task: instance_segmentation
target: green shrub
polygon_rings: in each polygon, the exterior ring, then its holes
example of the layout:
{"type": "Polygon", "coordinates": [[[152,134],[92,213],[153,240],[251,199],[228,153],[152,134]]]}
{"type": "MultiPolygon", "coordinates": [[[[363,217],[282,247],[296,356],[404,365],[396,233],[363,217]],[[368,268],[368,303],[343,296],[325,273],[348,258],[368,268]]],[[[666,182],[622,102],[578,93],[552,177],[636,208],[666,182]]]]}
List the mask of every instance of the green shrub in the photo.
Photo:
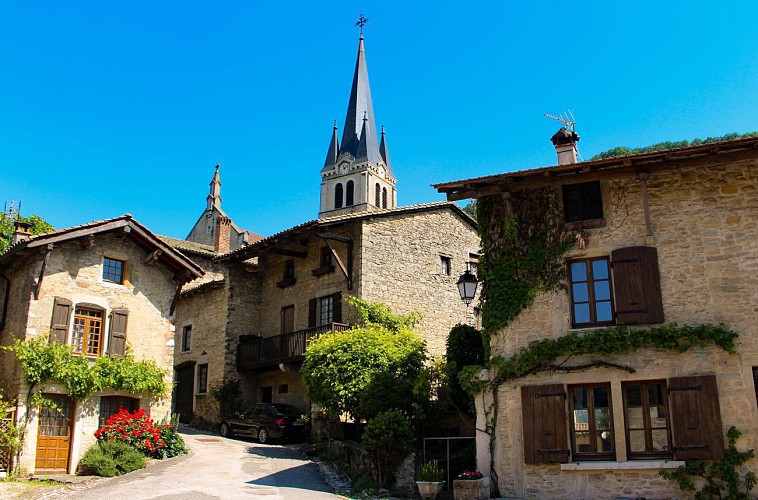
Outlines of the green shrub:
{"type": "Polygon", "coordinates": [[[417,481],[427,481],[436,482],[444,480],[444,471],[440,468],[438,463],[435,459],[422,464],[419,471],[417,481]]]}
{"type": "Polygon", "coordinates": [[[414,445],[414,435],[412,427],[403,414],[398,410],[391,410],[380,414],[366,425],[362,438],[364,447],[376,455],[379,475],[378,480],[380,487],[390,484],[392,473],[402,458],[414,445]]]}
{"type": "Polygon", "coordinates": [[[120,475],[146,467],[146,460],[144,455],[127,444],[119,441],[100,441],[96,444],[89,448],[81,459],[79,463],[77,474],[82,475],[94,475],[106,477],[111,477],[120,475]]]}

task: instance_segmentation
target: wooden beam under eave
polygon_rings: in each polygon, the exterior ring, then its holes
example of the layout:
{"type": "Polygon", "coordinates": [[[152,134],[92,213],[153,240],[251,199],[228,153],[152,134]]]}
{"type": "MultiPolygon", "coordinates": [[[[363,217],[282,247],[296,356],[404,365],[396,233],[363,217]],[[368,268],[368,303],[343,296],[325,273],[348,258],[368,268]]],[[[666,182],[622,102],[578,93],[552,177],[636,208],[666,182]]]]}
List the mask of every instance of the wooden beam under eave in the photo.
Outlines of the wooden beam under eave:
{"type": "Polygon", "coordinates": [[[269,251],[273,254],[281,255],[299,258],[306,258],[308,254],[307,251],[294,250],[286,249],[274,248],[269,251]]]}

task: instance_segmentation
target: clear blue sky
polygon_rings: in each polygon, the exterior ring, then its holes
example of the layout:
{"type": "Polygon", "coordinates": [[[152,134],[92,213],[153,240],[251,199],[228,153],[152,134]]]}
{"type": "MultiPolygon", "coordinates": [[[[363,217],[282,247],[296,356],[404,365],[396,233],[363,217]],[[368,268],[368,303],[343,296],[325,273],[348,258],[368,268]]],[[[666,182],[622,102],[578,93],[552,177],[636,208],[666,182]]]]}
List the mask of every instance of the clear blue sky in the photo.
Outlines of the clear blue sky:
{"type": "Polygon", "coordinates": [[[429,184],[554,164],[556,155],[548,139],[561,125],[542,116],[573,110],[583,158],[615,146],[643,146],[659,142],[758,130],[758,1],[672,2],[340,1],[323,2],[183,1],[7,1],[0,12],[0,202],[22,200],[22,214],[38,213],[58,228],[129,213],[158,233],[184,238],[203,210],[215,162],[221,162],[223,207],[238,225],[266,236],[317,217],[320,175],[334,119],[344,120],[358,39],[355,21],[362,10],[370,21],[365,29],[366,52],[377,124],[386,126],[389,149],[398,181],[398,204],[405,205],[444,199],[429,184]]]}

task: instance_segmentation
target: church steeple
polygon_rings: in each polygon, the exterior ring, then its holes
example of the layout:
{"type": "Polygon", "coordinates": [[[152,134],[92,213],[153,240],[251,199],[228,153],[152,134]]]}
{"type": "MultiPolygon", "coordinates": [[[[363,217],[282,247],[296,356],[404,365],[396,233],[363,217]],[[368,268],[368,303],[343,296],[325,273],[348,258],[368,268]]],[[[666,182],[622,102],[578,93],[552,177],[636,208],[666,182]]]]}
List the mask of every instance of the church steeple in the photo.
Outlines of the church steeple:
{"type": "Polygon", "coordinates": [[[361,29],[358,50],[341,141],[337,143],[337,129],[335,124],[324,165],[321,171],[321,196],[319,216],[324,216],[394,208],[396,204],[396,180],[390,164],[383,129],[380,146],[375,120],[364,47],[363,28],[367,20],[362,15],[357,24],[361,29]]]}
{"type": "Polygon", "coordinates": [[[207,199],[207,210],[211,210],[214,206],[220,210],[222,199],[220,194],[221,186],[219,171],[220,165],[217,163],[215,167],[215,171],[214,175],[210,184],[210,193],[207,199]]]}

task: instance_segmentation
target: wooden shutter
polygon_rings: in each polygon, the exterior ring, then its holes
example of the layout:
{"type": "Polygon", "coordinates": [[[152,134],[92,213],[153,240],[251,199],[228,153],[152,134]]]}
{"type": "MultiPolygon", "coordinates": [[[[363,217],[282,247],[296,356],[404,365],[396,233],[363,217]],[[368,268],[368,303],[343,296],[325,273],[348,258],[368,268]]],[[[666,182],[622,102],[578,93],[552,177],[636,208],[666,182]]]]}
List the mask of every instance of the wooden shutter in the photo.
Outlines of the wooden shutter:
{"type": "Polygon", "coordinates": [[[724,439],[720,414],[719,399],[715,375],[706,376],[678,377],[669,380],[668,387],[671,422],[673,438],[673,447],[674,455],[677,460],[688,460],[693,459],[716,460],[721,459],[724,455],[724,439]]]}
{"type": "Polygon", "coordinates": [[[524,450],[524,459],[526,463],[567,463],[569,459],[566,412],[565,408],[566,392],[562,384],[553,384],[540,386],[522,386],[522,407],[524,450]]]}
{"type": "Polygon", "coordinates": [[[125,356],[126,346],[126,338],[127,326],[128,310],[122,309],[114,309],[111,316],[109,343],[109,353],[111,357],[118,357],[122,358],[125,356]]]}
{"type": "Polygon", "coordinates": [[[317,299],[314,298],[309,300],[309,309],[308,324],[309,328],[317,326],[317,299]]]}
{"type": "Polygon", "coordinates": [[[340,323],[342,322],[342,296],[341,292],[336,292],[333,296],[333,322],[340,323]]]}
{"type": "Polygon", "coordinates": [[[617,322],[624,324],[649,324],[660,323],[664,321],[657,254],[656,247],[637,246],[619,249],[611,252],[611,263],[613,274],[617,322]]]}
{"type": "Polygon", "coordinates": [[[72,308],[72,302],[67,299],[59,297],[55,297],[54,302],[54,306],[51,323],[50,343],[56,342],[65,344],[67,341],[67,334],[72,308]]]}

